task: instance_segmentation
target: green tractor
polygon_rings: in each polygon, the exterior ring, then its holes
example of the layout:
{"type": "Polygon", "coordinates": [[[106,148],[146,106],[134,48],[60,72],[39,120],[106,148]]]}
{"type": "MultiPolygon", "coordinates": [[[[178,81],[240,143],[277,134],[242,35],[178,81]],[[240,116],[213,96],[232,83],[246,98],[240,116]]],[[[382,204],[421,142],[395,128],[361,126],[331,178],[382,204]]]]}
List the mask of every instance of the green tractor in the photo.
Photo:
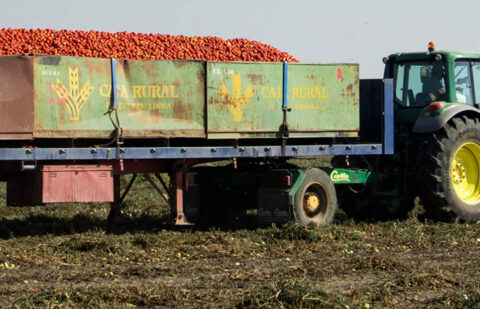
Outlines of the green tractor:
{"type": "MultiPolygon", "coordinates": [[[[457,221],[474,222],[480,219],[480,109],[480,54],[443,51],[435,51],[433,43],[429,43],[427,52],[393,54],[383,59],[386,66],[384,77],[394,79],[395,125],[395,155],[358,158],[347,159],[347,166],[377,171],[380,176],[378,183],[363,186],[340,188],[339,197],[341,206],[353,216],[367,217],[404,216],[412,209],[417,195],[428,217],[444,221],[457,221]]],[[[337,167],[346,165],[334,157],[333,165],[337,167]]]]}

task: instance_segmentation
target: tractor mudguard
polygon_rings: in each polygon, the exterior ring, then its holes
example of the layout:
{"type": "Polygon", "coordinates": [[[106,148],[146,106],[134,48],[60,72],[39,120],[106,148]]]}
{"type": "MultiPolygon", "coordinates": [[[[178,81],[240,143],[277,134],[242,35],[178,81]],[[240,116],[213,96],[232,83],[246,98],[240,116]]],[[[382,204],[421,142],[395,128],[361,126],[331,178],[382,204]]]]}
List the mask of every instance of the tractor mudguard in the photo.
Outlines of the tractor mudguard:
{"type": "Polygon", "coordinates": [[[426,109],[424,109],[417,119],[413,127],[413,133],[429,133],[434,132],[438,130],[444,126],[448,121],[457,115],[465,113],[471,114],[475,114],[476,117],[480,117],[480,111],[476,108],[472,106],[464,104],[458,103],[451,104],[447,104],[450,106],[445,107],[442,112],[435,115],[435,112],[431,112],[426,109]]]}

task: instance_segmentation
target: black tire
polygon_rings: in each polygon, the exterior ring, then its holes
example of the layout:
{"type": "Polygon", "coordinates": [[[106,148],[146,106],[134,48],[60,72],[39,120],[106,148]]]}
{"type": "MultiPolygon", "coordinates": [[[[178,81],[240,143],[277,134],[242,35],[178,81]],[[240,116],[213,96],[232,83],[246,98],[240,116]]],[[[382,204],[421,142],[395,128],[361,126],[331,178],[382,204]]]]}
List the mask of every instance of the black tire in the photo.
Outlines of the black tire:
{"type": "Polygon", "coordinates": [[[474,222],[480,220],[480,196],[474,196],[468,200],[459,196],[455,188],[463,181],[477,185],[475,190],[479,190],[480,158],[476,154],[477,146],[480,147],[480,121],[463,116],[454,118],[447,123],[444,127],[427,138],[420,146],[417,165],[418,169],[417,184],[419,191],[420,203],[424,206],[427,217],[442,221],[459,221],[474,222]],[[467,150],[474,160],[464,168],[462,161],[453,161],[456,155],[458,160],[458,149],[467,150]],[[458,178],[457,169],[461,169],[462,177],[458,178]],[[452,162],[456,162],[454,171],[452,172],[452,162]]]}
{"type": "MultiPolygon", "coordinates": [[[[384,221],[394,219],[398,219],[402,220],[407,218],[409,211],[413,210],[415,195],[413,188],[404,188],[399,184],[400,180],[392,179],[388,179],[391,183],[388,189],[383,189],[384,191],[393,190],[395,184],[400,193],[395,194],[399,197],[375,196],[375,186],[383,183],[349,184],[342,184],[336,185],[337,194],[339,207],[344,211],[347,216],[358,221],[384,221]]],[[[349,165],[345,165],[345,157],[338,157],[332,159],[331,163],[334,168],[353,168],[374,171],[373,167],[375,163],[370,162],[368,158],[356,156],[349,157],[349,165]]],[[[383,165],[388,165],[398,164],[396,160],[394,163],[383,161],[383,165]]],[[[383,175],[389,172],[383,171],[383,175]]]]}
{"type": "MultiPolygon", "coordinates": [[[[369,221],[373,219],[378,208],[372,194],[372,186],[368,184],[340,184],[335,186],[336,188],[338,203],[339,207],[343,210],[348,217],[363,221],[369,221]]],[[[345,156],[334,156],[331,161],[332,167],[337,168],[358,168],[360,169],[373,170],[366,159],[355,156],[348,158],[348,165],[345,156]]]]}
{"type": "Polygon", "coordinates": [[[347,185],[337,185],[342,187],[337,189],[339,202],[339,206],[345,213],[349,217],[359,221],[373,222],[376,221],[401,220],[407,219],[409,212],[413,209],[414,203],[414,195],[406,194],[398,199],[390,198],[385,197],[382,201],[382,197],[374,196],[373,189],[373,184],[366,184],[362,192],[353,192],[351,187],[347,185]]]}
{"type": "Polygon", "coordinates": [[[293,208],[293,212],[296,222],[306,225],[312,223],[318,225],[327,225],[332,222],[337,208],[337,199],[334,185],[327,174],[322,170],[314,168],[305,170],[306,176],[299,188],[295,196],[293,208]]]}

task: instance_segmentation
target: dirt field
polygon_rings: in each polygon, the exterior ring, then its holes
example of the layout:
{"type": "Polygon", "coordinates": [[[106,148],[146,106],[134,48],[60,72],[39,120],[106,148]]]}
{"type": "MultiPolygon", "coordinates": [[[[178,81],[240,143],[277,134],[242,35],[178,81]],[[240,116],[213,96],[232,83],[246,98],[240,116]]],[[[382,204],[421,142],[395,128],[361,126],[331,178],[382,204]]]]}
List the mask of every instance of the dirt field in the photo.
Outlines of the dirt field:
{"type": "Polygon", "coordinates": [[[3,194],[0,209],[0,307],[32,307],[67,308],[74,307],[106,307],[283,308],[405,308],[418,307],[441,308],[480,308],[480,224],[448,224],[418,221],[416,208],[408,220],[366,223],[356,223],[340,212],[334,224],[328,227],[304,227],[292,224],[281,227],[258,228],[248,222],[235,228],[175,228],[166,224],[167,207],[153,190],[141,183],[127,199],[124,222],[111,229],[107,228],[105,221],[109,205],[66,205],[19,208],[6,208],[3,194]]]}

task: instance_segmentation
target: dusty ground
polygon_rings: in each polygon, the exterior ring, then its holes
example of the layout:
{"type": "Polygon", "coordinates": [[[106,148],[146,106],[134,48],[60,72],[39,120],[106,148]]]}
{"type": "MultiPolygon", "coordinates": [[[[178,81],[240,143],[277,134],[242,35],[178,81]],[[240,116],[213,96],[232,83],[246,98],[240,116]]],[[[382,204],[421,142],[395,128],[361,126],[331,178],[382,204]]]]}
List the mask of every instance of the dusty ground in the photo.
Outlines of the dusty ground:
{"type": "Polygon", "coordinates": [[[103,204],[91,205],[65,205],[41,207],[11,208],[0,206],[0,307],[48,307],[52,308],[85,307],[183,307],[316,308],[394,308],[427,307],[431,308],[480,307],[480,224],[449,224],[418,221],[415,211],[408,220],[366,223],[357,223],[340,213],[334,224],[328,227],[304,227],[292,224],[281,227],[256,228],[249,225],[234,229],[222,228],[172,228],[166,224],[166,208],[154,192],[142,185],[126,200],[125,221],[112,229],[107,228],[105,222],[108,206],[103,204]]]}

